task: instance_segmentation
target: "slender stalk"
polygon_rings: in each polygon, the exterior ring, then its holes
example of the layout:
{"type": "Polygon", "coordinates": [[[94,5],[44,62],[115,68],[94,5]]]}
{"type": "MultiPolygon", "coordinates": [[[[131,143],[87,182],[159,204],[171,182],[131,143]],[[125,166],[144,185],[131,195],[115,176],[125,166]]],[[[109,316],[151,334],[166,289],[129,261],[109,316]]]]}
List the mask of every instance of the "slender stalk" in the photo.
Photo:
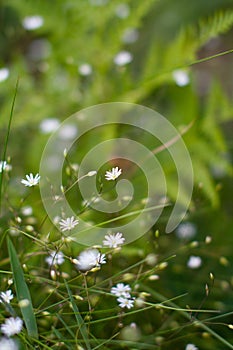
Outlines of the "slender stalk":
{"type": "MultiPolygon", "coordinates": [[[[6,137],[4,145],[3,153],[2,158],[3,163],[6,159],[7,148],[9,140],[10,131],[13,117],[13,113],[15,104],[16,97],[18,89],[19,82],[19,78],[18,77],[16,84],[14,92],[13,99],[11,107],[10,115],[7,130],[6,137]]],[[[3,169],[1,173],[0,171],[0,216],[1,214],[2,196],[2,188],[4,172],[3,169]]]]}

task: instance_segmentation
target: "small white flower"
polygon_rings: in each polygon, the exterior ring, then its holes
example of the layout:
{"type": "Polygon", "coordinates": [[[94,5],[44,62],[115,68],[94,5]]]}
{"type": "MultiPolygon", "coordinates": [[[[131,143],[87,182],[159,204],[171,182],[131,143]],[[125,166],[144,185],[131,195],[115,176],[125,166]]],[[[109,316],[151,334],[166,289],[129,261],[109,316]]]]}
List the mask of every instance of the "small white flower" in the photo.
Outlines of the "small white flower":
{"type": "Polygon", "coordinates": [[[25,206],[21,208],[21,211],[24,216],[29,216],[33,214],[33,210],[31,206],[27,205],[29,206],[25,206]]]}
{"type": "Polygon", "coordinates": [[[35,15],[33,16],[29,16],[24,18],[22,23],[23,27],[27,30],[34,30],[39,28],[43,25],[44,21],[43,17],[39,16],[40,15],[35,15]]]}
{"type": "Polygon", "coordinates": [[[122,283],[118,283],[116,286],[111,288],[111,294],[112,294],[118,297],[130,298],[131,296],[130,294],[131,288],[128,284],[126,285],[122,283]]]}
{"type": "Polygon", "coordinates": [[[176,232],[175,231],[177,237],[180,239],[189,239],[193,238],[196,234],[197,230],[196,231],[196,227],[193,223],[189,222],[185,222],[183,223],[182,223],[177,227],[176,232]]]}
{"type": "Polygon", "coordinates": [[[117,300],[119,304],[119,305],[121,308],[125,308],[125,307],[129,309],[133,307],[134,305],[134,299],[130,299],[122,297],[118,297],[120,298],[117,298],[117,300]]]}
{"type": "Polygon", "coordinates": [[[188,85],[190,80],[188,75],[186,71],[179,69],[174,71],[173,70],[172,76],[173,74],[173,78],[177,85],[181,87],[184,86],[188,85]]]}
{"type": "Polygon", "coordinates": [[[60,124],[59,120],[55,118],[47,118],[43,120],[42,121],[39,127],[41,132],[45,134],[51,133],[57,130],[60,124]]]}
{"type": "Polygon", "coordinates": [[[121,175],[122,171],[122,170],[117,167],[113,168],[112,167],[111,171],[106,171],[105,176],[106,180],[114,180],[116,179],[121,175]]]}
{"type": "Polygon", "coordinates": [[[190,256],[188,262],[187,261],[187,266],[192,269],[196,269],[200,267],[202,263],[202,259],[198,256],[190,256]]]}
{"type": "Polygon", "coordinates": [[[39,183],[40,177],[40,175],[38,174],[35,175],[35,178],[34,176],[31,172],[29,175],[26,175],[26,180],[24,179],[21,180],[21,183],[25,185],[26,187],[30,187],[35,186],[39,183]]]}
{"type": "Polygon", "coordinates": [[[45,261],[51,266],[56,265],[61,265],[64,261],[64,254],[61,252],[52,251],[51,253],[50,251],[50,256],[46,257],[45,261]]]}
{"type": "Polygon", "coordinates": [[[96,267],[100,267],[101,265],[106,263],[105,254],[101,254],[98,249],[92,248],[88,249],[87,249],[81,252],[77,258],[76,263],[77,268],[82,272],[86,272],[96,267]]]}
{"type": "Polygon", "coordinates": [[[9,339],[4,337],[0,339],[0,349],[5,350],[17,350],[19,349],[17,344],[13,339],[9,339]]]}
{"type": "Polygon", "coordinates": [[[9,76],[9,69],[7,68],[1,68],[0,71],[0,82],[2,82],[6,80],[9,76]]]}
{"type": "Polygon", "coordinates": [[[122,51],[118,53],[114,58],[114,63],[119,66],[123,66],[129,63],[133,60],[133,57],[131,53],[127,51],[122,51]]]}
{"type": "Polygon", "coordinates": [[[122,234],[122,233],[117,232],[119,233],[113,234],[111,234],[105,235],[105,240],[103,241],[103,245],[108,246],[110,247],[108,248],[117,248],[119,244],[120,245],[124,243],[125,239],[122,234]]]}
{"type": "Polygon", "coordinates": [[[21,318],[17,317],[16,318],[12,317],[11,317],[7,319],[6,319],[5,323],[1,325],[1,330],[3,334],[9,337],[13,335],[17,334],[21,332],[23,326],[23,322],[21,318]]]}
{"type": "Polygon", "coordinates": [[[130,9],[128,5],[124,3],[122,3],[118,5],[115,12],[117,17],[121,19],[124,19],[128,17],[130,13],[130,9]]]}
{"type": "Polygon", "coordinates": [[[62,219],[59,223],[61,231],[63,231],[63,232],[72,230],[75,226],[79,224],[79,220],[74,218],[74,216],[71,217],[66,219],[62,219]]]}
{"type": "Polygon", "coordinates": [[[6,171],[7,166],[7,162],[5,161],[0,161],[0,173],[2,173],[5,169],[6,171]]]}
{"type": "Polygon", "coordinates": [[[80,75],[85,76],[91,75],[92,71],[92,66],[90,64],[86,63],[82,64],[81,64],[78,69],[78,70],[80,74],[80,75]]]}
{"type": "Polygon", "coordinates": [[[1,292],[0,295],[1,299],[0,297],[0,303],[2,303],[2,299],[5,303],[10,303],[10,302],[14,297],[14,295],[13,295],[11,290],[7,290],[6,292],[1,292]]]}
{"type": "Polygon", "coordinates": [[[198,350],[198,349],[195,345],[190,343],[191,344],[187,344],[185,350],[198,350]]]}

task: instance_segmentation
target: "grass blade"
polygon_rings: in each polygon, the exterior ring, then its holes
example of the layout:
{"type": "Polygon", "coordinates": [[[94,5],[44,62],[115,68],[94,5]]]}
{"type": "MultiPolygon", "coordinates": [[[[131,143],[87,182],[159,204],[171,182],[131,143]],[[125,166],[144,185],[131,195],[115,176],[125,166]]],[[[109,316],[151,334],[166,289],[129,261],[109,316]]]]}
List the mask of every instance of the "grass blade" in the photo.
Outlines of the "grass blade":
{"type": "Polygon", "coordinates": [[[64,281],[65,285],[67,289],[70,301],[74,312],[79,329],[88,350],[91,350],[90,343],[88,339],[88,334],[86,326],[83,319],[80,314],[79,310],[75,302],[70,289],[66,281],[64,281]]]}
{"type": "Polygon", "coordinates": [[[27,301],[27,305],[22,305],[19,303],[25,325],[29,336],[34,338],[38,338],[38,332],[37,327],[36,320],[33,309],[32,302],[29,290],[25,281],[23,271],[20,264],[15,248],[8,236],[7,240],[8,250],[12,269],[15,286],[16,290],[16,294],[19,302],[23,300],[27,301]]]}
{"type": "MultiPolygon", "coordinates": [[[[6,155],[9,138],[11,126],[13,115],[14,107],[17,93],[18,89],[19,80],[17,80],[15,89],[12,103],[11,108],[9,120],[7,129],[6,138],[4,144],[4,146],[2,158],[1,160],[4,161],[6,160],[6,155]]],[[[1,173],[0,171],[0,215],[1,213],[1,202],[2,188],[4,172],[3,170],[1,173]]]]}

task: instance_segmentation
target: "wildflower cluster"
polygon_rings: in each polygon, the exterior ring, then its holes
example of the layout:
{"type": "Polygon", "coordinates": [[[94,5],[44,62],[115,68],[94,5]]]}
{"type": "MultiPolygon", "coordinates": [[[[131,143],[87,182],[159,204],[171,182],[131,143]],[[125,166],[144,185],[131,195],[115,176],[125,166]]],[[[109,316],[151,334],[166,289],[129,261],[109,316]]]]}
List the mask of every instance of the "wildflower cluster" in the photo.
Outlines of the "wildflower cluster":
{"type": "MultiPolygon", "coordinates": [[[[1,331],[4,336],[4,337],[0,339],[0,349],[11,350],[18,350],[18,346],[16,342],[13,340],[8,338],[10,337],[20,333],[22,329],[23,325],[23,320],[19,317],[10,317],[6,319],[4,323],[2,323],[0,327],[1,331]]],[[[7,290],[6,292],[0,292],[0,303],[4,303],[9,304],[14,297],[14,296],[11,290],[7,290]]]]}
{"type": "Polygon", "coordinates": [[[131,288],[128,284],[118,283],[117,285],[111,288],[111,294],[115,295],[117,298],[118,303],[121,308],[127,308],[129,309],[133,307],[134,305],[134,298],[132,298],[130,292],[131,292],[131,288]]]}

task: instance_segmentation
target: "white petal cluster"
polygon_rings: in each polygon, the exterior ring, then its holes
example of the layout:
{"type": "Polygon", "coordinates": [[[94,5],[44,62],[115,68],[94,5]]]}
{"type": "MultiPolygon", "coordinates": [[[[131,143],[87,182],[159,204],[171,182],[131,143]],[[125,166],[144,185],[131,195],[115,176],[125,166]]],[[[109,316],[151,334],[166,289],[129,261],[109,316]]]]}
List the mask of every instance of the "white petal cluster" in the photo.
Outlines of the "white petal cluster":
{"type": "Polygon", "coordinates": [[[196,235],[197,231],[196,227],[193,223],[189,222],[185,222],[183,223],[182,223],[177,227],[176,232],[175,231],[177,237],[180,239],[187,239],[185,240],[191,239],[196,235]]]}
{"type": "Polygon", "coordinates": [[[114,63],[118,66],[123,66],[130,63],[133,59],[133,57],[131,53],[127,51],[122,51],[118,53],[114,58],[114,63]]]}
{"type": "Polygon", "coordinates": [[[47,262],[49,266],[57,265],[61,265],[64,261],[64,254],[62,252],[52,251],[48,257],[46,257],[45,261],[47,262]]]}
{"type": "Polygon", "coordinates": [[[110,181],[111,180],[115,180],[121,175],[122,171],[123,170],[118,168],[118,167],[114,167],[116,168],[112,168],[110,171],[106,171],[105,176],[106,180],[110,181]]]}
{"type": "Polygon", "coordinates": [[[193,344],[189,343],[188,345],[187,343],[185,350],[198,350],[198,348],[193,344]]]}
{"type": "Polygon", "coordinates": [[[2,301],[9,304],[10,302],[14,297],[14,295],[13,295],[11,290],[7,290],[6,292],[1,292],[0,295],[0,303],[2,303],[2,301]]]}
{"type": "Polygon", "coordinates": [[[131,289],[131,288],[128,284],[118,283],[116,286],[111,288],[111,294],[112,294],[118,297],[117,300],[121,308],[125,308],[125,307],[129,309],[133,307],[134,305],[134,298],[131,298],[131,293],[130,295],[131,289]]]}
{"type": "Polygon", "coordinates": [[[59,223],[61,231],[63,231],[63,232],[72,230],[75,226],[79,224],[79,220],[77,218],[76,220],[74,216],[72,216],[72,217],[60,220],[59,223]]]}
{"type": "Polygon", "coordinates": [[[110,248],[116,248],[124,243],[125,239],[122,234],[122,233],[119,232],[115,234],[109,234],[105,235],[105,240],[103,240],[103,245],[108,246],[110,248]]]}
{"type": "Polygon", "coordinates": [[[87,63],[84,63],[80,65],[78,69],[80,75],[84,76],[88,76],[92,74],[92,67],[91,65],[87,63]]]}
{"type": "Polygon", "coordinates": [[[81,252],[75,261],[77,267],[79,271],[84,272],[84,273],[89,271],[93,269],[93,268],[100,267],[101,265],[106,263],[105,254],[101,254],[98,249],[94,248],[90,248],[81,252]]]}
{"type": "Polygon", "coordinates": [[[1,68],[0,71],[0,82],[2,82],[6,80],[9,76],[9,69],[4,67],[5,68],[1,68]]]}
{"type": "Polygon", "coordinates": [[[5,323],[1,325],[1,332],[5,335],[9,337],[14,336],[12,335],[19,334],[21,331],[23,326],[23,322],[21,318],[17,317],[16,318],[12,317],[11,317],[7,319],[6,319],[5,323]]]}
{"type": "Polygon", "coordinates": [[[44,21],[43,17],[42,17],[38,15],[33,15],[35,16],[29,16],[24,18],[22,22],[22,24],[25,29],[29,31],[31,30],[35,30],[43,26],[44,21]]]}
{"type": "Polygon", "coordinates": [[[13,339],[9,339],[5,337],[4,337],[0,339],[0,349],[5,350],[18,350],[19,348],[17,344],[13,339]]]}
{"type": "Polygon", "coordinates": [[[202,261],[201,257],[197,256],[190,256],[188,262],[187,261],[187,266],[192,269],[196,269],[200,267],[202,265],[202,261]]]}
{"type": "Polygon", "coordinates": [[[176,84],[181,87],[188,85],[190,81],[189,77],[186,71],[181,69],[180,69],[173,71],[173,78],[176,84]]]}
{"type": "Polygon", "coordinates": [[[130,298],[131,297],[130,292],[131,292],[131,288],[127,283],[126,285],[122,283],[118,283],[116,286],[111,288],[111,294],[112,294],[118,297],[130,298]]]}
{"type": "Polygon", "coordinates": [[[31,172],[29,175],[26,175],[26,180],[24,179],[21,180],[21,183],[25,185],[26,187],[30,187],[35,186],[39,183],[40,177],[39,173],[34,176],[31,172]]]}
{"type": "Polygon", "coordinates": [[[0,173],[2,173],[6,168],[7,162],[5,161],[1,161],[0,164],[0,173]]]}
{"type": "Polygon", "coordinates": [[[117,299],[117,300],[119,304],[119,305],[121,308],[125,308],[125,307],[129,309],[133,307],[134,305],[134,299],[131,299],[120,297],[118,298],[117,299]]]}

